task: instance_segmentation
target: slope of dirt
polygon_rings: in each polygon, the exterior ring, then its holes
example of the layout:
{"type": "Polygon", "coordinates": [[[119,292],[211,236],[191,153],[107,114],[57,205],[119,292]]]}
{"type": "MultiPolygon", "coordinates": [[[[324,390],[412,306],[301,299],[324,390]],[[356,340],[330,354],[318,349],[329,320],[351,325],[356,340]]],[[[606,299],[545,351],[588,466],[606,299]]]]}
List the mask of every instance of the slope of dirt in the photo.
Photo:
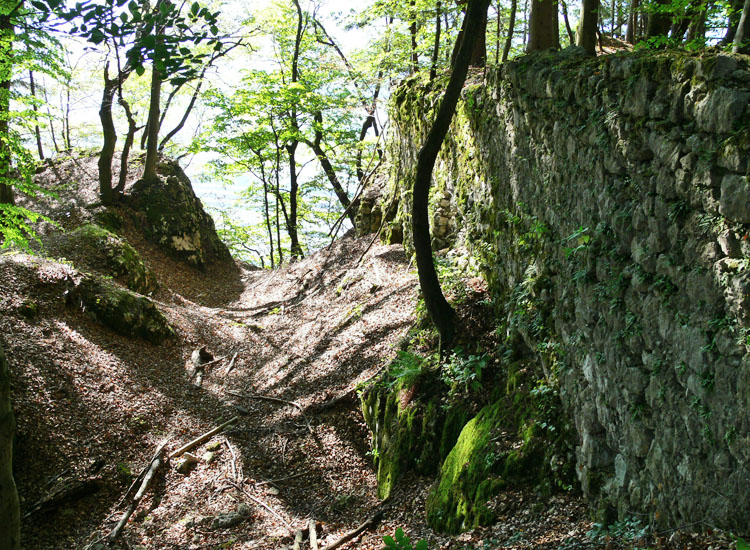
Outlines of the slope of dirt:
{"type": "MultiPolygon", "coordinates": [[[[508,489],[493,502],[501,522],[454,538],[435,534],[424,523],[424,501],[432,480],[407,476],[386,506],[378,501],[369,452],[369,436],[358,408],[357,384],[375,376],[394,354],[394,348],[413,322],[417,290],[416,276],[399,246],[374,246],[361,259],[372,237],[340,239],[329,249],[274,272],[248,270],[238,264],[216,264],[203,273],[169,259],[128,225],[122,230],[163,284],[153,297],[174,327],[178,337],[161,347],[116,335],[65,302],[70,265],[20,255],[0,256],[0,331],[12,370],[13,394],[18,424],[15,470],[22,502],[24,548],[36,550],[99,548],[128,505],[122,499],[135,476],[147,465],[157,446],[166,440],[168,453],[236,415],[236,423],[190,452],[200,460],[192,471],[180,474],[172,464],[159,475],[113,548],[274,549],[291,547],[294,533],[315,519],[322,549],[382,509],[382,521],[340,548],[380,549],[383,536],[402,526],[414,541],[425,537],[432,548],[620,548],[611,540],[592,541],[585,533],[591,528],[583,502],[568,493],[549,498],[518,489],[508,489]],[[58,488],[91,479],[99,490],[40,510],[35,506],[58,488]],[[203,346],[219,360],[206,367],[199,385],[190,354],[203,346]],[[213,519],[236,510],[245,504],[240,524],[217,528],[213,519]]],[[[665,548],[708,548],[708,540],[723,544],[722,539],[667,533],[649,540],[665,548]]],[[[55,200],[62,206],[78,199],[63,196],[55,200]]],[[[86,217],[73,206],[71,216],[86,217]]]]}

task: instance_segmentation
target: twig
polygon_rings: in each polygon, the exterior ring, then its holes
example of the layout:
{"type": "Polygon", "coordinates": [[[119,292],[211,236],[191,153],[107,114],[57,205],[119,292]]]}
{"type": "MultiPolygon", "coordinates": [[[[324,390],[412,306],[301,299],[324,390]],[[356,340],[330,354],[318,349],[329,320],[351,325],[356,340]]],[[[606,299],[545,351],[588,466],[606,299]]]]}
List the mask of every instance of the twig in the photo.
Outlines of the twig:
{"type": "Polygon", "coordinates": [[[170,459],[178,457],[202,443],[214,435],[221,432],[226,427],[238,420],[240,418],[236,416],[226,422],[193,440],[177,450],[172,452],[169,456],[170,459]]]}
{"type": "Polygon", "coordinates": [[[319,550],[318,542],[317,540],[316,523],[314,519],[310,518],[308,525],[309,525],[309,538],[311,550],[319,550]]]}
{"type": "Polygon", "coordinates": [[[272,485],[282,481],[293,479],[300,477],[306,474],[306,472],[302,472],[284,477],[266,481],[263,481],[256,484],[257,486],[268,485],[266,484],[272,485]]]}
{"type": "Polygon", "coordinates": [[[232,456],[232,465],[233,477],[238,480],[240,479],[237,474],[237,458],[235,453],[227,437],[224,437],[224,442],[230,452],[232,456]]]}
{"type": "Polygon", "coordinates": [[[134,496],[130,505],[123,514],[119,522],[111,532],[108,537],[109,541],[114,541],[121,533],[125,525],[136,509],[140,501],[145,494],[152,480],[163,462],[162,458],[165,447],[169,440],[165,440],[157,449],[149,465],[138,490],[134,496]]]}
{"type": "Polygon", "coordinates": [[[312,428],[306,416],[305,416],[303,407],[299,404],[293,401],[289,401],[284,399],[268,396],[253,394],[243,394],[227,390],[227,393],[236,397],[242,398],[268,401],[291,405],[297,408],[300,412],[305,422],[309,432],[312,434],[313,432],[312,428]]]}
{"type": "Polygon", "coordinates": [[[229,483],[237,489],[245,496],[252,501],[261,506],[271,513],[285,525],[290,531],[290,532],[294,530],[291,524],[290,524],[279,514],[268,505],[262,501],[251,495],[241,486],[231,480],[228,480],[229,483]]]}
{"type": "Polygon", "coordinates": [[[197,365],[196,367],[204,368],[210,366],[211,366],[226,359],[229,356],[225,355],[224,355],[211,361],[197,365]]]}
{"type": "Polygon", "coordinates": [[[353,539],[365,531],[375,526],[380,520],[385,510],[381,510],[368,519],[358,527],[351,531],[350,531],[323,549],[324,550],[332,550],[339,547],[353,539]]]}
{"type": "Polygon", "coordinates": [[[233,369],[235,365],[236,360],[238,356],[238,352],[235,352],[232,357],[228,366],[226,370],[226,374],[229,374],[233,369]]]}

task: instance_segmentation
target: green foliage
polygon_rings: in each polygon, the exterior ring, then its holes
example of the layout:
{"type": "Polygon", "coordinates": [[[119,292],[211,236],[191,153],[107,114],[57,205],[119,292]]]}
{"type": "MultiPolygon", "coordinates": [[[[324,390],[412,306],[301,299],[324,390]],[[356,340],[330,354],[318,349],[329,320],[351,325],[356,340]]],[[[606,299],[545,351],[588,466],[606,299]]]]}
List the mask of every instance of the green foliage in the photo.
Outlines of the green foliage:
{"type": "Polygon", "coordinates": [[[413,547],[408,536],[405,535],[403,529],[399,527],[396,530],[393,537],[386,535],[383,538],[385,549],[410,550],[428,550],[427,542],[423,539],[417,542],[413,547]]]}
{"type": "Polygon", "coordinates": [[[594,523],[591,529],[586,534],[589,539],[600,542],[609,538],[624,542],[634,542],[647,536],[650,530],[649,526],[643,524],[639,518],[630,517],[621,521],[617,521],[608,526],[602,523],[594,523]]]}
{"type": "Polygon", "coordinates": [[[470,389],[476,391],[481,388],[481,384],[482,372],[488,365],[490,358],[486,353],[479,355],[465,355],[461,348],[456,348],[445,363],[441,367],[441,376],[444,382],[450,387],[453,393],[462,390],[467,393],[470,389]]]}

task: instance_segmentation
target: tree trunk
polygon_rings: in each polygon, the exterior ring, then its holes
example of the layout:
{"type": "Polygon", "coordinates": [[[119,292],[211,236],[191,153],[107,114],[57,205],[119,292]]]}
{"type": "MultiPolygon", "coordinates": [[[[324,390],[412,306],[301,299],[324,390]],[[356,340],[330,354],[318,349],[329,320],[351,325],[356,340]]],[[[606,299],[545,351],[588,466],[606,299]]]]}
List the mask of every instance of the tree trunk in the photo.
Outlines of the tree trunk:
{"type": "Polygon", "coordinates": [[[411,51],[412,75],[419,71],[419,63],[417,47],[417,21],[416,0],[411,0],[410,7],[411,5],[410,17],[411,19],[409,29],[411,45],[411,51]]]}
{"type": "Polygon", "coordinates": [[[578,39],[578,46],[584,48],[589,55],[596,56],[596,35],[599,6],[599,0],[583,0],[582,13],[578,39]]]}
{"type": "Polygon", "coordinates": [[[742,13],[734,39],[733,53],[737,53],[750,54],[750,0],[745,0],[742,13]]]}
{"type": "Polygon", "coordinates": [[[50,108],[50,102],[48,97],[47,88],[46,86],[43,86],[44,101],[46,105],[46,110],[49,122],[49,126],[50,134],[54,149],[56,154],[59,154],[60,150],[56,136],[54,123],[50,108]]]}
{"type": "Polygon", "coordinates": [[[503,50],[502,57],[502,62],[504,63],[507,61],[512,44],[512,39],[513,39],[516,16],[517,6],[517,0],[511,0],[510,16],[507,36],[503,50]]]}
{"type": "Polygon", "coordinates": [[[32,100],[32,109],[34,113],[34,130],[38,154],[41,161],[45,159],[41,136],[41,132],[38,117],[38,107],[36,103],[36,89],[33,71],[29,69],[29,77],[30,93],[32,100]]]}
{"type": "Polygon", "coordinates": [[[729,14],[727,21],[727,26],[725,34],[718,46],[726,46],[734,43],[737,29],[741,17],[743,5],[743,0],[730,0],[728,8],[729,14]]]}
{"type": "Polygon", "coordinates": [[[15,428],[15,420],[11,403],[10,384],[10,371],[3,352],[2,344],[0,344],[0,550],[20,550],[20,514],[18,497],[12,471],[12,459],[13,439],[15,428]]]}
{"type": "MultiPolygon", "coordinates": [[[[0,136],[7,136],[9,131],[10,92],[13,67],[12,63],[13,57],[12,46],[14,35],[14,28],[11,16],[3,11],[0,14],[0,136]]],[[[5,140],[0,140],[0,203],[15,204],[13,189],[10,182],[12,160],[9,146],[5,140]]]]}
{"type": "Polygon", "coordinates": [[[531,0],[531,11],[529,23],[529,39],[526,51],[530,52],[552,48],[558,48],[559,42],[559,35],[557,11],[557,3],[552,0],[531,0]]]}
{"type": "Polygon", "coordinates": [[[431,82],[435,79],[437,71],[437,65],[439,56],[441,32],[441,1],[437,0],[436,3],[435,34],[432,57],[431,60],[431,66],[429,78],[430,82],[431,82]]]}
{"type": "Polygon", "coordinates": [[[567,6],[565,0],[560,0],[561,2],[563,17],[566,30],[569,40],[570,45],[576,44],[576,38],[569,21],[567,6]]]}
{"type": "Polygon", "coordinates": [[[639,0],[632,0],[631,3],[628,24],[626,35],[626,42],[632,45],[636,44],[636,40],[638,33],[636,32],[638,24],[638,16],[639,0]]]}
{"type": "Polygon", "coordinates": [[[321,145],[322,141],[322,126],[323,122],[322,113],[319,111],[314,114],[314,127],[315,137],[313,142],[306,141],[306,144],[312,149],[331,184],[344,211],[347,212],[352,223],[355,223],[356,209],[351,207],[351,202],[346,191],[344,190],[330,161],[321,145]]]}
{"type": "MultiPolygon", "coordinates": [[[[296,161],[296,152],[299,142],[299,125],[296,105],[291,108],[291,122],[294,136],[286,148],[289,159],[290,185],[289,214],[287,220],[287,229],[291,242],[290,252],[292,257],[298,259],[303,257],[303,252],[299,242],[297,225],[298,181],[296,161]]],[[[299,81],[299,59],[303,30],[304,16],[298,0],[293,0],[298,16],[297,27],[292,61],[291,82],[295,83],[299,81]]]]}
{"type": "Polygon", "coordinates": [[[148,120],[148,128],[146,148],[146,158],[144,164],[143,179],[149,181],[153,181],[157,179],[158,140],[160,111],[160,100],[162,80],[162,76],[159,70],[154,66],[152,69],[152,74],[148,120]]]}
{"type": "Polygon", "coordinates": [[[118,86],[127,78],[126,74],[120,73],[116,79],[109,79],[108,65],[105,65],[104,76],[104,87],[99,112],[99,116],[102,127],[103,143],[98,162],[99,176],[100,198],[104,204],[111,204],[114,199],[112,185],[112,160],[114,156],[117,139],[117,134],[112,113],[113,100],[118,86]]]}
{"type": "Polygon", "coordinates": [[[440,335],[440,348],[443,353],[452,347],[456,334],[456,314],[443,295],[433,260],[429,224],[428,200],[434,164],[448,130],[467,75],[475,44],[481,30],[486,24],[487,12],[490,0],[469,0],[464,25],[465,32],[453,64],[451,76],[435,119],[422,147],[418,153],[416,172],[413,190],[412,230],[420,284],[428,312],[440,335]]]}
{"type": "Polygon", "coordinates": [[[125,141],[121,155],[121,162],[119,178],[115,191],[116,198],[120,198],[123,194],[127,180],[128,171],[129,153],[132,147],[137,129],[137,124],[127,101],[122,96],[120,91],[119,103],[124,109],[128,123],[128,129],[125,141]]]}

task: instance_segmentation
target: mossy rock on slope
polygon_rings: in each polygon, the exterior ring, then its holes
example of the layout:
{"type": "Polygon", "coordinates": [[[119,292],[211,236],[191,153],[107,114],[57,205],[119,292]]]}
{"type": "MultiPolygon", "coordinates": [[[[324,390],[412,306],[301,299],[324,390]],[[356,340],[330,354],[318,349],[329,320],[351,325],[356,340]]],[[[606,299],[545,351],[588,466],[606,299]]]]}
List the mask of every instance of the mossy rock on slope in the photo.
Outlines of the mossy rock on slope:
{"type": "Polygon", "coordinates": [[[168,161],[159,164],[159,178],[153,181],[139,180],[134,184],[129,197],[132,206],[140,216],[146,235],[173,257],[201,270],[209,263],[220,261],[231,261],[231,255],[226,246],[217,235],[213,220],[205,211],[201,202],[194,193],[190,180],[176,162],[168,161]]]}
{"type": "Polygon", "coordinates": [[[438,531],[456,533],[491,523],[494,519],[494,514],[487,502],[508,484],[527,484],[544,493],[549,493],[557,489],[571,490],[575,482],[573,430],[562,411],[556,391],[551,386],[541,385],[533,389],[528,385],[509,384],[508,393],[483,409],[465,425],[455,445],[443,463],[437,483],[428,497],[426,504],[427,518],[430,525],[438,531]],[[512,445],[502,441],[508,433],[512,434],[512,445]]]}
{"type": "Polygon", "coordinates": [[[86,275],[76,286],[71,293],[72,299],[85,311],[93,315],[96,320],[120,334],[125,336],[142,338],[154,344],[158,344],[175,335],[167,320],[151,300],[127,290],[120,288],[113,283],[96,277],[86,275]]]}
{"type": "Polygon", "coordinates": [[[59,251],[67,258],[73,260],[76,266],[94,270],[117,278],[122,277],[126,280],[129,289],[142,294],[150,293],[158,288],[158,284],[155,274],[146,266],[138,252],[121,238],[98,225],[92,224],[86,224],[62,236],[59,251]]]}
{"type": "Polygon", "coordinates": [[[380,498],[389,498],[399,477],[407,471],[414,471],[421,475],[435,474],[455,443],[462,428],[471,415],[461,403],[443,402],[443,394],[448,392],[435,373],[424,373],[414,382],[406,383],[402,380],[392,380],[387,373],[379,381],[362,394],[361,403],[364,418],[373,436],[373,454],[378,483],[378,494],[380,498]]]}

